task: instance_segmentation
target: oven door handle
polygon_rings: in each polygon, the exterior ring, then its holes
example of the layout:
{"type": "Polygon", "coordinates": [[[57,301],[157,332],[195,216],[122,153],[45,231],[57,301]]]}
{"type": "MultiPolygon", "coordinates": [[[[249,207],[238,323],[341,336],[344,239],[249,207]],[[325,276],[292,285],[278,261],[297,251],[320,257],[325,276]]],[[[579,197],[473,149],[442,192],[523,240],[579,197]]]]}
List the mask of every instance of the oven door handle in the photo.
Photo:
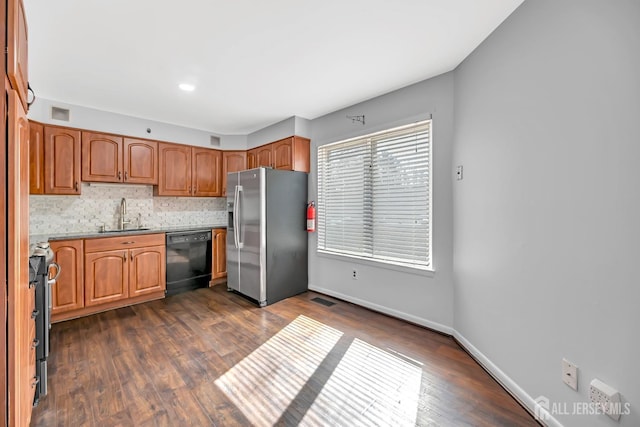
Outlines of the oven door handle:
{"type": "Polygon", "coordinates": [[[241,239],[241,217],[240,219],[241,211],[241,193],[243,192],[243,188],[240,184],[235,186],[234,203],[234,233],[235,247],[239,249],[243,248],[243,242],[241,239]]]}
{"type": "Polygon", "coordinates": [[[61,268],[59,264],[55,262],[51,262],[49,266],[48,283],[50,285],[54,284],[59,276],[61,272],[61,268]],[[55,267],[55,274],[53,277],[49,277],[51,276],[51,267],[55,267]]]}

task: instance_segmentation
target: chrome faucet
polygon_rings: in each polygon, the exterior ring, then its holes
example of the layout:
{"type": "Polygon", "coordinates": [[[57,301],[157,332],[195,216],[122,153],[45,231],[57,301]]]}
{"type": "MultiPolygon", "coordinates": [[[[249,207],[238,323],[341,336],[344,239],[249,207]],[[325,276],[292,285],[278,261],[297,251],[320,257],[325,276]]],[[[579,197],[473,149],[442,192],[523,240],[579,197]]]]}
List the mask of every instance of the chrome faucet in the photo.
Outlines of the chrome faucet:
{"type": "Polygon", "coordinates": [[[119,230],[124,230],[125,228],[125,224],[130,224],[131,222],[132,221],[127,221],[125,220],[126,210],[126,199],[122,198],[120,205],[120,213],[118,227],[119,230]]]}

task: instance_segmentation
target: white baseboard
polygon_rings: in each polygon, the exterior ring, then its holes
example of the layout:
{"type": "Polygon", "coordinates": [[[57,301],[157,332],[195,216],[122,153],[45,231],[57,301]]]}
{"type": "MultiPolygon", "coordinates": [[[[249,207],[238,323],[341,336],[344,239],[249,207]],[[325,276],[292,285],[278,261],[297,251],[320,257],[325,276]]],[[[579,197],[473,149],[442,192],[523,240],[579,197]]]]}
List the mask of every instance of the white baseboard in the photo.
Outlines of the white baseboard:
{"type": "Polygon", "coordinates": [[[412,315],[383,306],[364,300],[327,289],[309,284],[308,289],[334,297],[372,310],[378,312],[429,328],[448,335],[453,335],[453,329],[445,325],[412,315]]]}
{"type": "MultiPolygon", "coordinates": [[[[481,352],[474,346],[461,334],[453,328],[429,320],[405,313],[364,300],[327,289],[309,284],[308,289],[340,299],[366,308],[420,325],[454,337],[498,383],[503,387],[523,406],[529,410],[531,414],[535,413],[536,403],[533,397],[526,393],[523,389],[492,362],[481,352]]],[[[543,420],[538,420],[544,425],[550,427],[563,427],[561,423],[545,410],[538,408],[545,415],[543,420]]]]}
{"type": "MultiPolygon", "coordinates": [[[[527,393],[514,381],[508,376],[463,336],[459,332],[454,329],[453,337],[466,349],[487,372],[523,406],[529,410],[531,414],[535,413],[536,402],[533,397],[527,393]]],[[[539,410],[544,413],[544,420],[537,420],[548,427],[563,427],[561,423],[545,410],[541,408],[539,410]]]]}

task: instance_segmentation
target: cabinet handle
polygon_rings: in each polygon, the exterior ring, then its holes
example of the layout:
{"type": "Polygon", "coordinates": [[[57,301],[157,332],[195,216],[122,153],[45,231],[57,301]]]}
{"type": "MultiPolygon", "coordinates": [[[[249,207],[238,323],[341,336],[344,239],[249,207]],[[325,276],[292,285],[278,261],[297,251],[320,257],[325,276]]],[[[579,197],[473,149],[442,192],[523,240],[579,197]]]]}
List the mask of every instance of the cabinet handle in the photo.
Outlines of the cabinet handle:
{"type": "Polygon", "coordinates": [[[32,380],[31,387],[34,388],[35,388],[40,381],[40,378],[38,376],[34,376],[32,380]]]}
{"type": "Polygon", "coordinates": [[[35,338],[32,343],[31,348],[34,349],[40,344],[40,343],[39,339],[35,338]]]}
{"type": "Polygon", "coordinates": [[[128,175],[126,170],[124,173],[124,180],[126,181],[128,179],[128,175]]]}
{"type": "Polygon", "coordinates": [[[127,253],[125,251],[123,254],[123,261],[125,261],[126,263],[127,257],[126,258],[127,253]]]}
{"type": "Polygon", "coordinates": [[[133,261],[133,255],[134,254],[130,253],[130,259],[132,263],[133,261]]]}
{"type": "Polygon", "coordinates": [[[134,241],[126,241],[121,243],[124,245],[134,244],[136,242],[134,241]]]}
{"type": "Polygon", "coordinates": [[[38,311],[40,310],[33,310],[32,313],[31,318],[34,319],[38,316],[40,312],[38,311]]]}
{"type": "Polygon", "coordinates": [[[78,181],[75,181],[75,191],[78,191],[78,181]]]}
{"type": "Polygon", "coordinates": [[[120,171],[118,171],[118,179],[119,181],[122,180],[122,172],[120,171]]]}

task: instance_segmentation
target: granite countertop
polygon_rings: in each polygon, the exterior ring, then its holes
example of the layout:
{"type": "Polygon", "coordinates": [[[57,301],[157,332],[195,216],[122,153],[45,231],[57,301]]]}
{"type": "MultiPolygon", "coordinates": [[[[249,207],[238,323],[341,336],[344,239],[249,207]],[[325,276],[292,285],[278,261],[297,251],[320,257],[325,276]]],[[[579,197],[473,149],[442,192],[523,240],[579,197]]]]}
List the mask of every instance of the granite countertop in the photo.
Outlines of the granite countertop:
{"type": "Polygon", "coordinates": [[[90,232],[81,232],[59,233],[43,235],[30,235],[30,243],[51,241],[77,239],[100,238],[120,236],[163,233],[173,232],[210,230],[214,228],[227,228],[227,224],[211,224],[207,225],[183,226],[137,229],[130,229],[122,231],[90,232]]]}

